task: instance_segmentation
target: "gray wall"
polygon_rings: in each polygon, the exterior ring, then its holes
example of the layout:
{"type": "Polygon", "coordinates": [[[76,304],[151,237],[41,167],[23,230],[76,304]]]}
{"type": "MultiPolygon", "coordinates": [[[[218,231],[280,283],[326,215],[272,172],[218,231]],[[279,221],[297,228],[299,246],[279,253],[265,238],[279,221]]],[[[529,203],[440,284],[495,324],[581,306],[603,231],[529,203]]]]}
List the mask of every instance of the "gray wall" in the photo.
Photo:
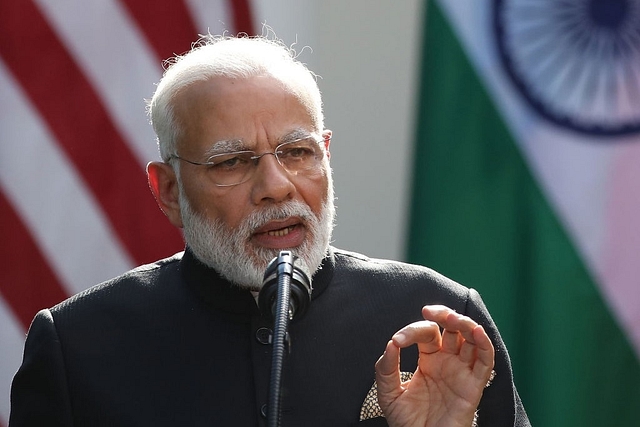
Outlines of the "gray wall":
{"type": "Polygon", "coordinates": [[[412,148],[414,132],[415,99],[424,3],[417,0],[392,1],[342,0],[254,0],[257,21],[271,26],[279,38],[288,44],[296,43],[301,60],[320,76],[319,85],[323,93],[327,128],[334,132],[331,148],[338,212],[337,226],[334,235],[334,244],[339,247],[365,253],[371,256],[396,259],[404,257],[412,148]],[[301,48],[309,45],[314,52],[301,48]]]}

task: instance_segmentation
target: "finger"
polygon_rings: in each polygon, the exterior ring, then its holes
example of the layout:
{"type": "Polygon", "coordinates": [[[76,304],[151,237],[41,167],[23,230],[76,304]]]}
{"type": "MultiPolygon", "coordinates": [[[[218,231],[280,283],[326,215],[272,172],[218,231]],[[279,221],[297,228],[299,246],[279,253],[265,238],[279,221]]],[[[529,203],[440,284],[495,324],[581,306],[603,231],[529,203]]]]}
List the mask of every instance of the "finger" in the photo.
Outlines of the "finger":
{"type": "Polygon", "coordinates": [[[461,345],[459,353],[460,360],[465,363],[470,367],[472,367],[476,359],[477,355],[477,349],[476,345],[471,343],[465,340],[461,345]]]}
{"type": "Polygon", "coordinates": [[[432,353],[440,350],[442,343],[442,338],[440,333],[440,329],[437,323],[425,320],[412,323],[399,330],[392,338],[394,344],[401,348],[404,348],[414,344],[418,344],[418,347],[421,352],[432,353]]]}
{"type": "Polygon", "coordinates": [[[456,312],[452,309],[443,305],[427,305],[422,308],[422,314],[424,319],[432,321],[438,323],[443,328],[448,315],[456,312]]]}
{"type": "Polygon", "coordinates": [[[474,375],[477,378],[486,382],[489,378],[494,367],[495,361],[495,351],[492,342],[481,325],[479,325],[473,330],[474,339],[476,343],[476,350],[477,354],[473,369],[474,375]]]}
{"type": "Polygon", "coordinates": [[[387,395],[392,400],[395,395],[401,392],[401,383],[399,366],[400,358],[400,349],[391,341],[389,341],[382,356],[378,360],[375,365],[377,388],[378,386],[378,396],[384,400],[387,395]]]}
{"type": "MultiPolygon", "coordinates": [[[[447,327],[455,329],[459,331],[458,338],[462,337],[465,339],[460,343],[459,352],[460,360],[467,364],[471,367],[475,367],[477,361],[480,365],[478,368],[478,376],[483,377],[488,369],[489,374],[493,368],[494,360],[494,349],[491,341],[482,326],[466,316],[454,315],[450,315],[447,319],[447,327]]],[[[454,335],[451,330],[447,329],[443,335],[443,351],[452,352],[451,348],[453,340],[447,337],[454,335]]]]}
{"type": "Polygon", "coordinates": [[[432,305],[430,306],[423,306],[422,313],[424,318],[438,323],[441,328],[445,330],[460,332],[466,340],[473,342],[472,330],[478,324],[470,318],[462,315],[458,313],[454,310],[442,305],[432,305]]]}
{"type": "Polygon", "coordinates": [[[467,316],[465,316],[454,312],[447,315],[442,325],[445,330],[459,332],[465,340],[474,344],[475,340],[473,334],[474,329],[478,326],[477,322],[467,316]]]}
{"type": "Polygon", "coordinates": [[[442,334],[442,351],[446,353],[453,354],[459,354],[462,345],[464,341],[462,335],[458,331],[454,331],[445,329],[442,334]]]}

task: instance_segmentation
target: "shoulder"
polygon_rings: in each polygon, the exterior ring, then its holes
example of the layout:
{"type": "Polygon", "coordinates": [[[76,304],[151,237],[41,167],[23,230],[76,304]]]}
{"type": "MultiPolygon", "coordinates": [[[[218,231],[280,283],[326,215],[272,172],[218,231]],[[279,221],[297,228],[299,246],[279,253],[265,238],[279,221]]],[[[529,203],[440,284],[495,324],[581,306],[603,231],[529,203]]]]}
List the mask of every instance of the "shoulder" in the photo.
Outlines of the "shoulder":
{"type": "Polygon", "coordinates": [[[137,267],[118,276],[99,284],[93,286],[63,301],[52,308],[51,312],[55,315],[68,310],[84,306],[91,306],[98,303],[107,304],[111,301],[119,304],[124,301],[137,302],[138,299],[147,297],[151,294],[156,294],[158,289],[164,286],[179,274],[179,266],[183,251],[170,257],[137,267]]]}
{"type": "Polygon", "coordinates": [[[464,288],[464,286],[428,267],[404,262],[377,258],[372,258],[356,252],[332,248],[337,269],[343,269],[357,273],[373,275],[408,280],[426,280],[440,283],[455,287],[460,287],[464,288]]]}
{"type": "Polygon", "coordinates": [[[332,248],[333,255],[337,277],[342,277],[359,283],[363,290],[367,287],[380,291],[387,289],[395,293],[400,292],[423,295],[440,296],[444,299],[448,300],[447,296],[459,301],[466,301],[469,297],[470,289],[428,267],[409,263],[385,259],[374,258],[355,252],[332,248]]]}

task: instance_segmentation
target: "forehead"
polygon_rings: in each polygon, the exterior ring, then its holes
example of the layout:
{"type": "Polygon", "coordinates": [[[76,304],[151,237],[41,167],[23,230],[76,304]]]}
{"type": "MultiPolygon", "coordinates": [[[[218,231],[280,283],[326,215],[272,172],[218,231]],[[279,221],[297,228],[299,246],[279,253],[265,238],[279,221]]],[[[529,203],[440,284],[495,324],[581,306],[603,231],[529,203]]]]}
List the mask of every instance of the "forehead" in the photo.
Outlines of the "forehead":
{"type": "Polygon", "coordinates": [[[235,79],[224,77],[215,77],[208,80],[193,83],[176,96],[174,107],[175,116],[180,125],[182,136],[178,142],[188,148],[211,149],[213,144],[229,149],[233,149],[240,144],[251,149],[253,145],[267,144],[271,145],[279,143],[282,139],[305,132],[309,134],[320,131],[315,128],[311,113],[294,93],[273,77],[265,76],[257,76],[249,78],[235,79]]]}

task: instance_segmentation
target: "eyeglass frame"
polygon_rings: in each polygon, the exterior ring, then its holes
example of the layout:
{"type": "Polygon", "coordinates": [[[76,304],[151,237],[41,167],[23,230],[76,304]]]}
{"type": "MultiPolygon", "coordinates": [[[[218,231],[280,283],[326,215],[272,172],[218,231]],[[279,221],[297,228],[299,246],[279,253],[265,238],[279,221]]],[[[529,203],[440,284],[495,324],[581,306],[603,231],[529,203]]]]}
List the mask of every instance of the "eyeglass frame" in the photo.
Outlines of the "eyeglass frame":
{"type": "MultiPolygon", "coordinates": [[[[282,163],[278,155],[282,153],[279,149],[284,146],[306,140],[311,139],[320,146],[320,150],[322,154],[322,158],[324,158],[326,151],[322,144],[330,140],[331,136],[324,136],[320,139],[316,140],[313,135],[308,135],[291,141],[287,141],[277,145],[272,153],[268,151],[258,155],[254,150],[242,150],[220,153],[212,155],[208,159],[215,157],[232,155],[236,154],[253,153],[254,155],[249,157],[250,160],[254,162],[254,166],[257,167],[261,158],[267,155],[273,155],[280,166],[289,173],[291,173],[282,163]]],[[[170,160],[175,159],[181,160],[193,165],[200,166],[214,166],[218,164],[210,161],[200,162],[192,161],[182,157],[176,153],[169,155],[166,161],[168,163],[170,160]]],[[[231,187],[242,184],[250,180],[253,175],[253,173],[247,174],[247,178],[237,183],[229,184],[221,184],[214,182],[214,185],[221,187],[231,187]]]]}

